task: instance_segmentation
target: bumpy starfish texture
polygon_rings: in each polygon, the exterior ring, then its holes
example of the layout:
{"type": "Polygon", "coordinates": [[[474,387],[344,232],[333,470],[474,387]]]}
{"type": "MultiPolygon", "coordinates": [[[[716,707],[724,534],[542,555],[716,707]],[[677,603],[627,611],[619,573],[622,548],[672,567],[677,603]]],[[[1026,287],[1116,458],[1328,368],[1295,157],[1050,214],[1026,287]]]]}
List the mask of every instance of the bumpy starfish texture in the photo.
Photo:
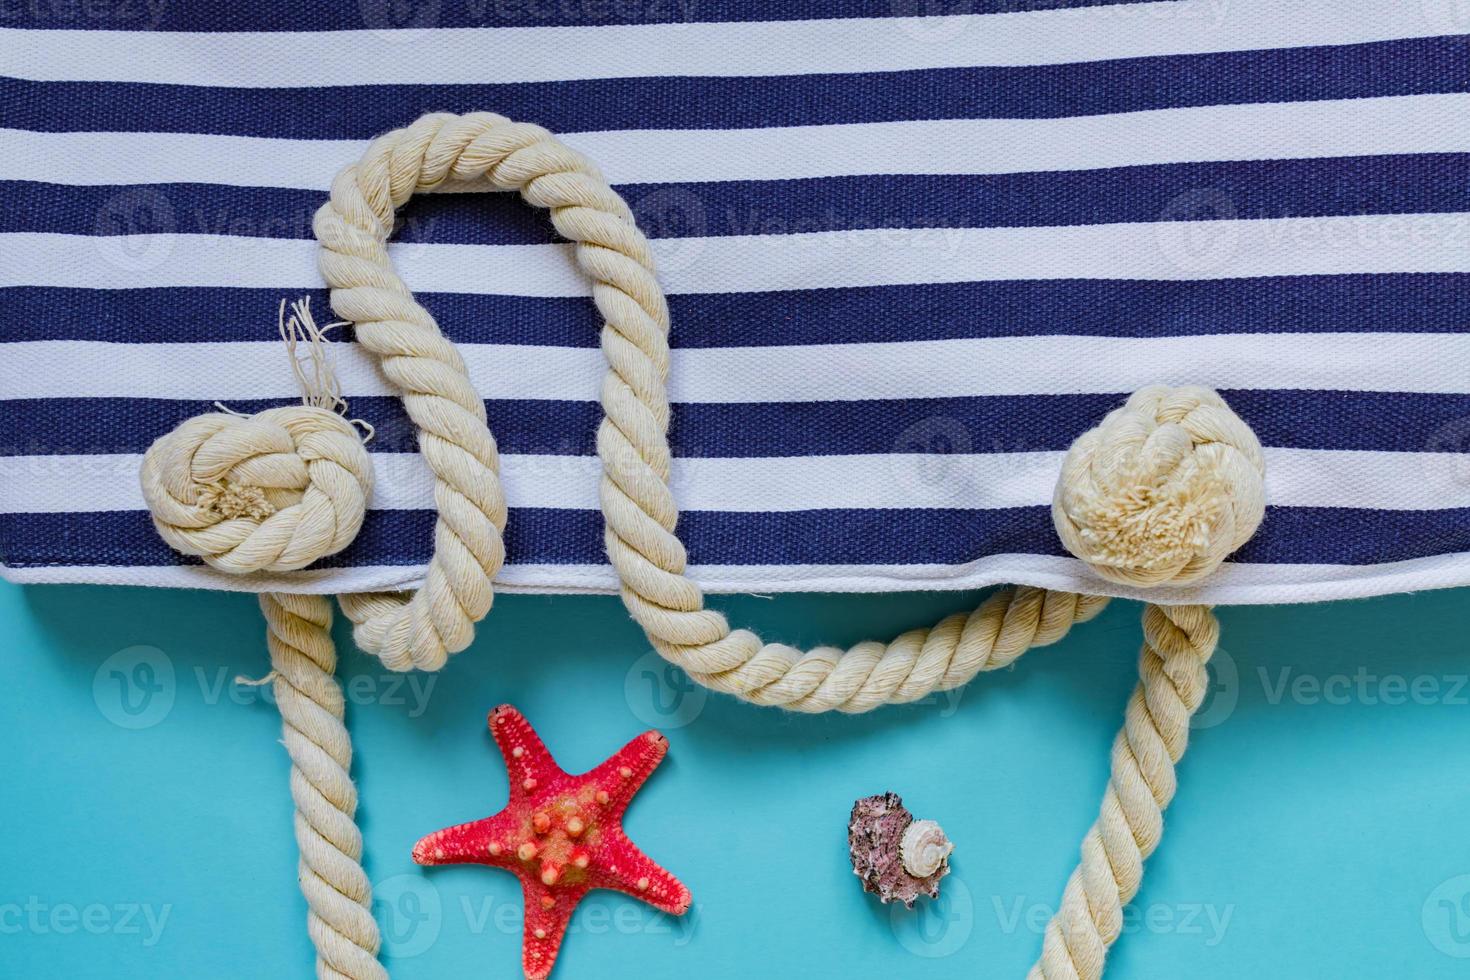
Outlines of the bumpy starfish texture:
{"type": "Polygon", "coordinates": [[[521,878],[525,903],[523,965],[528,980],[544,980],[551,971],[575,906],[593,887],[621,891],[670,914],[681,915],[691,906],[690,890],[641,851],[624,833],[620,824],[630,800],[667,753],[668,740],[656,731],[644,732],[592,771],[573,777],[561,769],[523,715],[507,704],[490,712],[488,725],[505,759],[510,781],[510,801],[504,809],[493,816],[440,830],[421,839],[414,847],[413,860],[422,865],[477,863],[507,869],[521,878]]]}

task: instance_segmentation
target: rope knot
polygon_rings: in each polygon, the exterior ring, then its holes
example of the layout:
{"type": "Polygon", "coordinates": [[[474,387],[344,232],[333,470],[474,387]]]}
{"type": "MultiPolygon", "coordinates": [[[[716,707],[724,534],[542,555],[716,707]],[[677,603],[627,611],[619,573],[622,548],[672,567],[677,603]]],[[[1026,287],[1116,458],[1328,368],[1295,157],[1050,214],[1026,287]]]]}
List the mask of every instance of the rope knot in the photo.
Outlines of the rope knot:
{"type": "Polygon", "coordinates": [[[1094,428],[1077,439],[1066,455],[1053,502],[1053,521],[1066,548],[1109,581],[1135,586],[1190,583],[1207,575],[1254,534],[1264,515],[1264,466],[1260,444],[1253,432],[1214,391],[1199,387],[1150,386],[1138,391],[1094,428]]]}
{"type": "Polygon", "coordinates": [[[233,573],[297,570],[346,547],[361,528],[372,486],[372,466],[357,430],[340,415],[312,404],[269,409],[251,416],[211,413],[191,418],[154,442],[146,454],[140,475],[144,496],[158,531],[175,550],[202,558],[211,566],[233,573]]]}

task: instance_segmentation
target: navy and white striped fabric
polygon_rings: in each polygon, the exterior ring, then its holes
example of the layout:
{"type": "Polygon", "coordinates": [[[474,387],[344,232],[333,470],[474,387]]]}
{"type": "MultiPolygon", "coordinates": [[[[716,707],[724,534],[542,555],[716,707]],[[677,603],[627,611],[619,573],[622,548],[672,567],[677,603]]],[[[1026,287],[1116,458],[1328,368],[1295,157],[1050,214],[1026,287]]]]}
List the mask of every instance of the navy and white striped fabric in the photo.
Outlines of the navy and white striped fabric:
{"type": "MultiPolygon", "coordinates": [[[[1236,603],[1316,599],[1470,583],[1470,15],[1464,0],[787,0],[364,0],[359,4],[166,4],[151,0],[0,6],[0,562],[8,579],[260,588],[180,560],[153,532],[136,481],[140,455],[154,438],[217,401],[247,413],[297,395],[274,325],[278,300],[310,291],[325,311],[309,221],[332,177],[374,135],[432,111],[489,110],[545,125],[594,158],[633,206],[653,240],[673,309],[674,484],[696,579],[715,591],[952,589],[1008,581],[1109,592],[1060,550],[1047,510],[1061,455],[1071,441],[1142,384],[1216,386],[1267,445],[1269,513],[1260,532],[1197,598],[1236,603]]],[[[505,195],[458,192],[413,200],[393,250],[401,274],[464,352],[500,443],[510,504],[508,588],[602,590],[616,584],[602,553],[593,437],[602,367],[589,292],[543,215],[505,195]]],[[[319,569],[273,584],[319,591],[413,585],[431,546],[431,484],[394,393],[352,343],[333,348],[353,414],[375,424],[376,505],[357,543],[319,569]]]]}

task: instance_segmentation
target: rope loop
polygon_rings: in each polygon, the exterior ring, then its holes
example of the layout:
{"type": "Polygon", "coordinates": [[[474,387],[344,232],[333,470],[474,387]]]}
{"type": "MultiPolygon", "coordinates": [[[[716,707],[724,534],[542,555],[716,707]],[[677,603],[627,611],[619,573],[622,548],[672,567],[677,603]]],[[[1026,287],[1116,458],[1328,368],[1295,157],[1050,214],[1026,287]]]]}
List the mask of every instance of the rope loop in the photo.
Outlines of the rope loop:
{"type": "Polygon", "coordinates": [[[668,484],[672,456],[668,443],[669,310],[654,271],[653,252],[629,208],[590,161],[544,129],[485,112],[460,116],[432,114],[372,142],[360,161],[339,173],[313,225],[321,248],[320,265],[336,315],[355,324],[358,342],[379,356],[384,373],[403,390],[405,405],[420,430],[420,449],[436,475],[437,545],[424,588],[414,594],[377,593],[339,597],[359,644],[395,667],[406,650],[415,666],[443,662],[439,648],[457,649],[470,641],[470,624],[490,608],[490,580],[503,558],[499,534],[505,522],[493,440],[486,429],[483,404],[468,382],[458,353],[392,268],[385,245],[397,209],[415,193],[453,182],[485,182],[549,210],[553,226],[571,244],[605,324],[600,341],[608,367],[601,394],[605,417],[596,437],[603,468],[601,491],[608,555],[622,582],[623,601],[654,647],[704,685],[759,703],[806,711],[864,711],[886,703],[912,701],[1011,662],[1029,647],[1054,641],[1101,609],[1107,600],[1034,589],[1002,590],[975,610],[884,644],[861,644],[845,652],[824,647],[805,653],[730,628],[721,614],[704,608],[702,591],[686,574],[686,552],[675,531],[679,513],[668,484]]]}
{"type": "MultiPolygon", "coordinates": [[[[503,563],[506,513],[495,442],[460,354],[392,268],[387,246],[397,211],[412,195],[450,182],[483,181],[549,210],[555,229],[569,241],[605,322],[600,342],[606,364],[598,439],[606,552],[620,579],[622,600],[655,649],[704,685],[761,704],[801,711],[864,711],[962,685],[980,671],[1005,667],[1031,647],[1053,643],[1106,606],[1107,598],[1019,586],[994,592],[976,609],[882,643],[800,651],[730,627],[688,575],[670,478],[668,305],[655,275],[651,249],[628,207],[591,162],[539,127],[476,113],[429,115],[373,141],[359,161],[340,172],[313,223],[333,307],[399,390],[435,480],[435,546],[422,589],[338,597],[359,645],[394,669],[435,669],[468,644],[493,599],[491,582],[503,563]]],[[[150,447],[141,473],[145,496],[159,531],[175,548],[233,573],[297,570],[346,546],[360,528],[372,484],[370,463],[356,429],[336,412],[342,401],[303,303],[284,337],[290,347],[303,334],[313,345],[310,373],[295,363],[307,403],[242,417],[222,412],[191,419],[150,447]]],[[[1265,510],[1260,442],[1217,394],[1204,388],[1143,388],[1071,447],[1052,508],[1058,532],[1069,549],[1109,580],[1134,586],[1192,582],[1208,574],[1255,531],[1265,510]]],[[[1219,627],[1207,606],[1147,606],[1140,677],[1113,752],[1113,776],[1032,976],[1095,980],[1161,834],[1193,712],[1201,702],[1219,627]]],[[[321,975],[380,980],[377,934],[354,815],[356,804],[325,600],[270,594],[262,596],[297,803],[302,876],[321,975]]]]}

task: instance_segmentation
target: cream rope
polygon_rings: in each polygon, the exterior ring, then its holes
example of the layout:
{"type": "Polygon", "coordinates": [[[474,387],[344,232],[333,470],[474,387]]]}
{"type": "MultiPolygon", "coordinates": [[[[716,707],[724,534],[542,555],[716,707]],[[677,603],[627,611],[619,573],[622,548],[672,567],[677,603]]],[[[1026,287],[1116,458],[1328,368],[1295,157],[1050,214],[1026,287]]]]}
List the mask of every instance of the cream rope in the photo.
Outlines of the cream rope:
{"type": "MultiPolygon", "coordinates": [[[[478,113],[428,116],[374,141],[358,163],[340,172],[314,223],[333,306],[400,389],[436,481],[436,545],[422,590],[339,597],[359,643],[393,669],[436,668],[467,643],[492,601],[491,582],[502,562],[505,513],[493,437],[459,354],[393,270],[386,247],[397,209],[414,193],[454,181],[484,180],[549,210],[555,229],[570,241],[605,323],[600,342],[607,363],[598,440],[606,549],[622,585],[622,600],[655,649],[703,684],[757,703],[804,711],[863,711],[963,684],[979,671],[1007,665],[1031,646],[1049,644],[1101,610],[1107,599],[1032,588],[1002,589],[973,611],[882,643],[800,651],[730,627],[688,576],[670,481],[668,308],[653,271],[651,250],[628,208],[591,163],[542,128],[478,113]]],[[[1136,585],[1193,581],[1209,573],[1254,531],[1264,512],[1262,456],[1254,436],[1213,391],[1149,387],[1076,442],[1064,464],[1052,513],[1063,542],[1102,576],[1136,585]]],[[[371,483],[360,445],[345,446],[337,399],[250,417],[203,416],[158,441],[145,459],[143,486],[160,532],[176,547],[230,571],[298,568],[345,545],[356,531],[371,483]]],[[[1141,678],[1115,749],[1112,781],[1033,976],[1096,978],[1159,835],[1192,711],[1198,706],[1218,628],[1205,606],[1147,606],[1141,678]]],[[[292,756],[303,864],[302,882],[325,975],[378,976],[366,883],[360,867],[339,691],[330,678],[332,651],[320,600],[262,597],[271,626],[273,658],[296,671],[283,710],[292,756]]]]}
{"type": "Polygon", "coordinates": [[[1187,748],[1190,718],[1202,702],[1208,683],[1206,665],[1218,645],[1218,623],[1208,606],[1146,606],[1144,617],[1145,640],[1140,659],[1140,681],[1128,703],[1125,723],[1112,749],[1112,772],[1097,821],[1083,839],[1081,861],[1067,883],[1059,909],[1046,928],[1041,958],[1029,973],[1030,980],[1092,980],[1101,977],[1107,951],[1123,928],[1123,906],[1133,899],[1141,884],[1144,860],[1157,848],[1163,829],[1162,813],[1176,792],[1175,767],[1187,748]]]}
{"type": "Polygon", "coordinates": [[[1144,587],[1162,583],[1186,584],[1207,576],[1252,536],[1264,516],[1264,464],[1258,438],[1215,391],[1198,387],[1149,386],[1138,391],[1094,428],[1077,439],[1064,459],[1053,502],[1054,525],[1066,548],[1109,581],[1144,587]]]}
{"type": "MultiPolygon", "coordinates": [[[[589,161],[543,129],[482,112],[464,116],[430,115],[374,141],[358,164],[341,172],[314,225],[322,247],[321,268],[337,315],[358,324],[358,340],[381,356],[412,410],[422,390],[440,381],[442,372],[390,367],[403,357],[461,364],[391,266],[384,244],[396,209],[412,194],[446,182],[485,180],[497,188],[519,191],[530,204],[547,208],[557,232],[574,243],[577,263],[593,282],[593,298],[606,322],[600,339],[608,367],[601,394],[605,415],[596,439],[603,466],[601,494],[607,552],[622,581],[623,601],[654,647],[704,685],[759,703],[804,711],[865,711],[885,703],[906,702],[965,683],[978,671],[1007,665],[1029,647],[1056,641],[1076,622],[1095,616],[1107,599],[1030,589],[1000,592],[968,615],[951,616],[931,629],[908,632],[889,644],[864,643],[845,652],[823,647],[804,654],[783,644],[766,644],[750,631],[732,631],[721,614],[704,608],[703,591],[685,575],[685,550],[675,533],[678,511],[670,490],[669,405],[665,385],[669,364],[667,301],[654,275],[652,252],[627,205],[589,161]]],[[[358,623],[358,641],[372,651],[401,598],[382,595],[340,597],[345,614],[358,623]]],[[[435,433],[432,452],[449,455],[456,430],[432,419],[438,401],[419,404],[415,419],[422,430],[435,433]]],[[[449,556],[466,556],[441,545],[421,597],[446,595],[435,580],[454,580],[449,556]]],[[[441,526],[450,513],[440,495],[441,526]]]]}
{"type": "Polygon", "coordinates": [[[357,624],[353,635],[361,648],[380,657],[390,669],[439,669],[448,654],[464,649],[473,640],[473,624],[484,617],[492,605],[492,580],[503,563],[506,508],[499,480],[497,446],[487,427],[484,403],[469,380],[462,357],[394,271],[386,248],[397,210],[414,192],[437,187],[464,158],[435,139],[446,116],[428,116],[412,126],[375,139],[359,162],[341,171],[333,182],[330,199],[317,213],[313,228],[322,248],[318,259],[337,314],[356,324],[357,342],[378,356],[383,373],[400,389],[403,403],[418,430],[420,451],[435,476],[435,546],[423,587],[413,593],[381,593],[341,596],[343,611],[357,624]]]}
{"type": "Polygon", "coordinates": [[[361,865],[362,839],[354,820],[358,797],[350,774],[352,749],[344,718],[344,696],[334,676],[336,655],[330,632],[331,603],[319,596],[262,592],[258,600],[267,622],[275,699],[282,717],[283,740],[291,759],[291,789],[296,808],[295,831],[300,852],[298,879],[308,902],[308,929],[318,953],[318,977],[375,980],[388,977],[378,960],[379,930],[371,911],[371,885],[361,865]]]}

